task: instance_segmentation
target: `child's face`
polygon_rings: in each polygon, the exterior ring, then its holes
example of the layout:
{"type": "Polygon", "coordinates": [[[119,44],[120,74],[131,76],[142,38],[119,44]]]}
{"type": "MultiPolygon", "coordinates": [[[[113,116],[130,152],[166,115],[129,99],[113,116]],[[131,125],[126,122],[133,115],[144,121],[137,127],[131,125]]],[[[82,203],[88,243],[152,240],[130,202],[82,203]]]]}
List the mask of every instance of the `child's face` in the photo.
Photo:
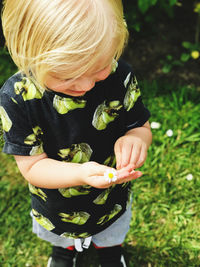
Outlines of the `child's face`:
{"type": "Polygon", "coordinates": [[[45,82],[46,87],[56,92],[64,93],[64,94],[77,97],[83,95],[94,87],[96,82],[104,80],[109,76],[111,72],[112,64],[110,63],[105,65],[101,68],[96,68],[97,70],[96,72],[94,71],[87,72],[82,76],[76,79],[71,79],[65,80],[59,79],[59,77],[54,76],[50,74],[49,73],[46,77],[45,82]]]}

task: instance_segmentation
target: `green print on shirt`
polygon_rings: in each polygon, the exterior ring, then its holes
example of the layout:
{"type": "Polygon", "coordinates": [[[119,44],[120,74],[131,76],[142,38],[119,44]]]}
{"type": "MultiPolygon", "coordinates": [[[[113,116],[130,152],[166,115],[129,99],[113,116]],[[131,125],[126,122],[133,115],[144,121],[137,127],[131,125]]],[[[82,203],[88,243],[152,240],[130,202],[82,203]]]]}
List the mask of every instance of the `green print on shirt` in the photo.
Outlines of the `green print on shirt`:
{"type": "Polygon", "coordinates": [[[118,67],[118,63],[114,58],[112,64],[111,74],[115,73],[118,67]]]}
{"type": "Polygon", "coordinates": [[[82,163],[87,162],[89,161],[93,151],[89,145],[90,144],[85,143],[82,143],[78,144],[71,144],[73,145],[69,148],[59,150],[59,152],[58,154],[64,161],[76,163],[82,163]]]}
{"type": "Polygon", "coordinates": [[[0,107],[0,115],[2,123],[2,127],[5,132],[9,132],[12,126],[12,122],[9,117],[7,113],[3,107],[1,105],[0,107]]]}
{"type": "Polygon", "coordinates": [[[22,92],[22,96],[24,101],[35,99],[41,99],[43,97],[44,89],[42,88],[37,88],[35,84],[27,78],[25,77],[21,80],[23,81],[17,82],[14,85],[15,94],[16,92],[17,96],[19,94],[22,92]]]}
{"type": "Polygon", "coordinates": [[[73,98],[66,98],[56,95],[55,94],[53,101],[53,107],[56,109],[59,114],[65,114],[72,110],[80,108],[84,108],[86,104],[86,100],[82,100],[73,98]]]}
{"type": "Polygon", "coordinates": [[[41,214],[39,213],[34,209],[32,209],[32,213],[34,217],[35,220],[43,227],[49,231],[53,230],[55,227],[50,221],[49,219],[45,217],[41,214]]]}
{"type": "Polygon", "coordinates": [[[29,186],[29,190],[31,193],[36,195],[43,199],[45,202],[47,200],[47,196],[41,189],[34,186],[29,183],[28,186],[29,186]]]}
{"type": "Polygon", "coordinates": [[[112,188],[113,187],[109,188],[103,191],[93,202],[94,203],[97,205],[101,205],[105,204],[112,189],[112,188]]]}
{"type": "Polygon", "coordinates": [[[82,225],[86,223],[90,216],[91,215],[86,212],[81,211],[79,212],[73,212],[69,214],[65,213],[59,213],[59,216],[63,218],[61,220],[65,222],[74,223],[72,224],[82,225]]]}
{"type": "Polygon", "coordinates": [[[90,236],[89,232],[88,234],[87,232],[78,234],[79,233],[73,233],[65,232],[59,236],[63,237],[76,239],[79,238],[86,238],[90,236]]]}
{"type": "Polygon", "coordinates": [[[37,143],[39,145],[37,145],[33,147],[32,148],[29,154],[32,156],[34,155],[38,155],[44,152],[43,148],[43,144],[41,138],[41,137],[43,134],[42,129],[38,126],[37,126],[33,128],[33,133],[29,135],[25,138],[24,143],[28,145],[33,145],[37,143]]]}
{"type": "Polygon", "coordinates": [[[108,103],[105,101],[96,108],[93,118],[92,125],[98,130],[104,130],[110,122],[114,121],[119,115],[117,112],[118,111],[122,108],[122,106],[118,100],[115,100],[108,103]]]}
{"type": "Polygon", "coordinates": [[[127,76],[125,80],[124,81],[124,85],[126,89],[127,87],[127,86],[130,81],[131,75],[131,71],[127,76]]]}
{"type": "Polygon", "coordinates": [[[30,156],[39,155],[43,153],[44,152],[42,144],[41,145],[33,147],[30,152],[29,154],[30,156]]]}
{"type": "Polygon", "coordinates": [[[105,160],[103,164],[110,167],[115,168],[116,164],[116,159],[115,155],[112,155],[110,156],[105,160]]]}
{"type": "Polygon", "coordinates": [[[102,225],[109,221],[110,220],[118,214],[122,209],[121,205],[117,204],[113,207],[115,208],[110,212],[110,214],[105,215],[101,217],[97,223],[97,224],[101,224],[102,225]]]}
{"type": "Polygon", "coordinates": [[[12,96],[11,99],[14,103],[18,105],[18,103],[12,96]]]}
{"type": "Polygon", "coordinates": [[[86,189],[88,189],[92,187],[88,185],[84,185],[86,186],[79,186],[67,188],[61,188],[57,190],[61,193],[61,194],[63,197],[70,198],[74,196],[86,195],[90,193],[90,191],[86,189]]]}
{"type": "MultiPolygon", "coordinates": [[[[130,85],[128,87],[124,100],[124,106],[127,111],[128,111],[132,108],[133,108],[135,103],[141,94],[136,78],[134,78],[136,77],[132,78],[130,85]]],[[[130,72],[124,82],[125,87],[126,87],[130,80],[131,74],[130,76],[130,72]]]]}

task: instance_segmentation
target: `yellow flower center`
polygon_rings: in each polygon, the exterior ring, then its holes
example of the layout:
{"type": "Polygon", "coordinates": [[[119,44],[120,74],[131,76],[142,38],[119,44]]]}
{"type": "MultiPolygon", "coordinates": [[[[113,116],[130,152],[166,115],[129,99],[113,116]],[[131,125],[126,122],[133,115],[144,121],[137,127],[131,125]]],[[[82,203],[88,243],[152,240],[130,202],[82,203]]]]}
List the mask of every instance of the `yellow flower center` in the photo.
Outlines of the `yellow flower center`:
{"type": "Polygon", "coordinates": [[[193,51],[192,52],[191,54],[192,58],[196,59],[199,58],[199,51],[195,51],[197,50],[193,51]]]}
{"type": "Polygon", "coordinates": [[[109,173],[108,176],[111,180],[112,179],[114,175],[112,174],[114,173],[109,173]]]}

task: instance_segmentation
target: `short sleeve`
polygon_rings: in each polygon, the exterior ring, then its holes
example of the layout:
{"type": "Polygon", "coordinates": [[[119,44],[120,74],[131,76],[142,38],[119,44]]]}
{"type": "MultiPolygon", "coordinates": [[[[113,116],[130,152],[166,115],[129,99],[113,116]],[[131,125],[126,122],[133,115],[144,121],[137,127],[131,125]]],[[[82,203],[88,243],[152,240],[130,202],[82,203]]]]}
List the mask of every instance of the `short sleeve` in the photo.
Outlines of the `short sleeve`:
{"type": "Polygon", "coordinates": [[[123,101],[122,99],[123,105],[123,120],[126,130],[130,130],[130,129],[143,126],[150,116],[150,113],[148,109],[144,105],[142,100],[141,91],[135,76],[130,66],[127,63],[127,66],[121,70],[121,80],[122,86],[124,90],[123,101]]]}
{"type": "Polygon", "coordinates": [[[3,87],[0,92],[0,115],[2,123],[2,126],[4,134],[4,143],[3,152],[8,154],[19,155],[34,155],[41,154],[43,151],[41,136],[42,132],[39,126],[33,127],[29,121],[24,102],[20,95],[15,96],[11,83],[9,83],[3,87]],[[9,94],[6,92],[9,91],[9,94]]]}

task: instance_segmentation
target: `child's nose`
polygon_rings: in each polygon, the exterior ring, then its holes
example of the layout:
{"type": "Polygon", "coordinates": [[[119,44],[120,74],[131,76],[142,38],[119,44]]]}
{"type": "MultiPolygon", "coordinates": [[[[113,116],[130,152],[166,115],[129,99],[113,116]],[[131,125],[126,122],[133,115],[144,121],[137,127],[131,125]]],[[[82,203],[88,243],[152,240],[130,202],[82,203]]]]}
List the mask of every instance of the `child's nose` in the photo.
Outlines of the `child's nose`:
{"type": "Polygon", "coordinates": [[[89,78],[85,78],[87,77],[79,79],[79,81],[77,85],[76,84],[76,89],[80,91],[88,91],[92,89],[95,85],[95,81],[93,79],[89,78]]]}

